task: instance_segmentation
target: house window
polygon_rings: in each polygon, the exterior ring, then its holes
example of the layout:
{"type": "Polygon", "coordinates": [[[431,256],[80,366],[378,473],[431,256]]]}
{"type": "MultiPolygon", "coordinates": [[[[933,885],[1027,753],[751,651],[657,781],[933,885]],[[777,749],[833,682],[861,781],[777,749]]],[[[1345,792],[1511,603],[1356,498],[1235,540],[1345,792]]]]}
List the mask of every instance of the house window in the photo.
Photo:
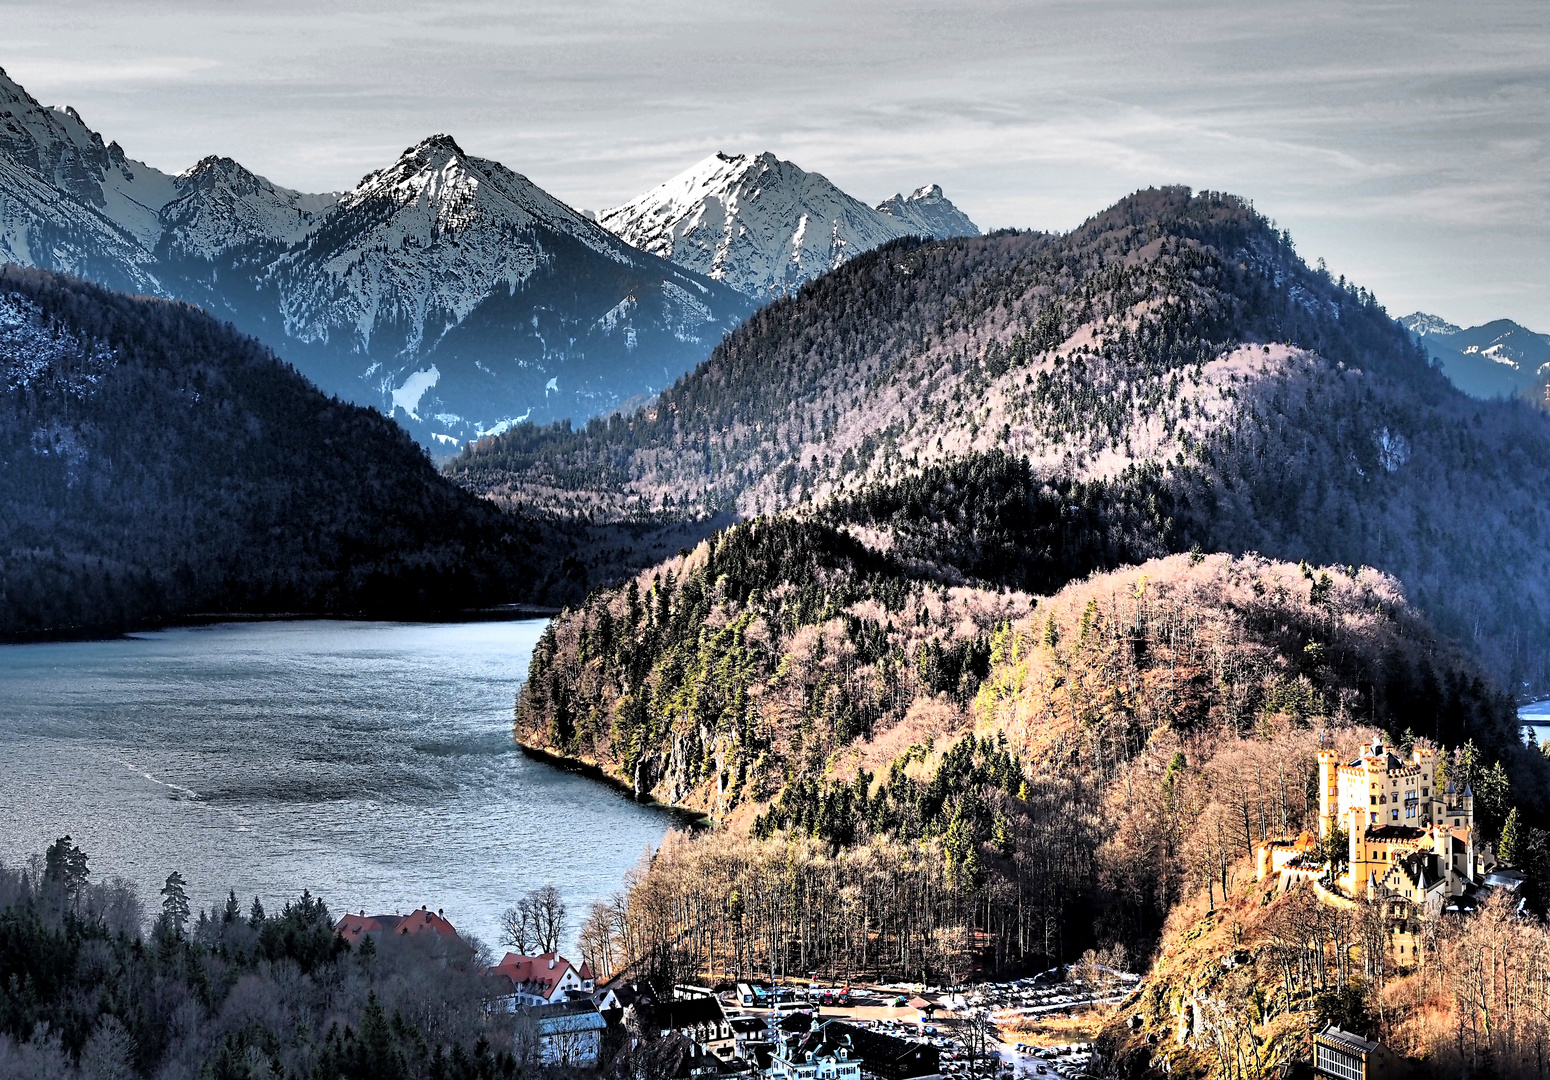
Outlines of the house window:
{"type": "Polygon", "coordinates": [[[1349,1080],[1363,1080],[1363,1069],[1361,1059],[1354,1055],[1320,1043],[1316,1047],[1316,1065],[1319,1070],[1329,1075],[1349,1080]]]}
{"type": "Polygon", "coordinates": [[[1376,805],[1378,801],[1376,796],[1373,796],[1371,802],[1372,800],[1372,805],[1376,805]]]}
{"type": "Polygon", "coordinates": [[[1393,820],[1399,820],[1399,811],[1397,808],[1392,811],[1392,816],[1393,820]]]}

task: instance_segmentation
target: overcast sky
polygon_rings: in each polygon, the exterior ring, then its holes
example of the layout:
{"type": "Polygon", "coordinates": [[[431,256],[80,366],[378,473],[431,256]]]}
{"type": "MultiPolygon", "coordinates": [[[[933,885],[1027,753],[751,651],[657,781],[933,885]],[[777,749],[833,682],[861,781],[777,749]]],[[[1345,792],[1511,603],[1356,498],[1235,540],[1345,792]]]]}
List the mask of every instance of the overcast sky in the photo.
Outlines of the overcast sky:
{"type": "Polygon", "coordinates": [[[870,202],[934,181],[981,225],[1069,229],[1132,189],[1169,182],[1242,193],[1291,232],[1301,252],[1373,289],[1395,316],[1420,308],[1464,324],[1505,316],[1550,333],[1550,3],[1546,0],[1390,2],[1161,0],[808,2],[537,2],[268,0],[263,6],[206,0],[0,0],[0,65],[46,104],[74,104],[91,126],[150,164],[174,172],[213,152],[230,156],[279,183],[307,190],[344,189],[429,133],[448,131],[471,153],[498,159],[580,209],[615,205],[716,151],[774,151],[870,202]]]}

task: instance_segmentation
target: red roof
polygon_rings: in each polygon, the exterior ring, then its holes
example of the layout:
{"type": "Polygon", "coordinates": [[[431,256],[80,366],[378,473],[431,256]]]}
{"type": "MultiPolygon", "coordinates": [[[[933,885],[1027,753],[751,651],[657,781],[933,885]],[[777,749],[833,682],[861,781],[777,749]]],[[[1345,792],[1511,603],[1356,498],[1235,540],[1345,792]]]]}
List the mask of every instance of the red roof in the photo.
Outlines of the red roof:
{"type": "Polygon", "coordinates": [[[391,932],[403,935],[435,934],[447,938],[459,938],[456,930],[441,912],[431,912],[424,906],[406,916],[384,914],[374,915],[346,915],[336,923],[336,931],[354,946],[358,945],[363,937],[391,932]]]}
{"type": "MultiPolygon", "coordinates": [[[[506,976],[517,987],[547,999],[553,996],[556,987],[568,971],[573,970],[573,965],[555,951],[531,957],[509,952],[493,970],[497,974],[506,976]]],[[[593,980],[593,975],[589,965],[584,961],[579,968],[574,968],[577,978],[584,983],[593,980]]]]}

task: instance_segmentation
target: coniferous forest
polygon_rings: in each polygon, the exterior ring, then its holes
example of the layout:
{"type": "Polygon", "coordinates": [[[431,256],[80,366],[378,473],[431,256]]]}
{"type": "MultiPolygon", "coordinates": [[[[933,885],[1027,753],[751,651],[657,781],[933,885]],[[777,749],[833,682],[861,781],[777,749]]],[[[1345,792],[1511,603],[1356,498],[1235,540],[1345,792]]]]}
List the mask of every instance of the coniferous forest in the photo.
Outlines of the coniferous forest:
{"type": "Polygon", "coordinates": [[[170,873],[157,910],[147,911],[138,895],[121,880],[95,881],[88,856],[66,835],[26,866],[0,868],[0,1077],[48,1080],[55,1078],[155,1076],[229,1080],[281,1077],[315,1080],[500,1080],[521,1075],[532,1063],[514,1060],[511,1018],[489,1012],[488,958],[454,942],[385,938],[380,947],[368,936],[355,951],[337,933],[325,902],[305,892],[273,913],[230,894],[225,904],[209,911],[192,911],[177,872],[170,873]]]}
{"type": "Polygon", "coordinates": [[[119,295],[73,279],[7,267],[0,269],[0,612],[0,636],[103,632],[152,625],[196,613],[363,613],[412,617],[517,601],[545,601],[561,572],[538,570],[546,534],[531,521],[498,511],[443,480],[402,429],[378,413],[327,397],[264,348],[188,305],[119,295]]]}

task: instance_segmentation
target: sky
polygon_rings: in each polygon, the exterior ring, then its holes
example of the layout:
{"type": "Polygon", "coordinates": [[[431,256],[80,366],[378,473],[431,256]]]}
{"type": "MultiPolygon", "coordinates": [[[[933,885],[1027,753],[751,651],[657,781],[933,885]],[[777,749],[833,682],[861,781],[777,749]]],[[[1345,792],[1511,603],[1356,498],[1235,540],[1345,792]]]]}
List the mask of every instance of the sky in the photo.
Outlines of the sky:
{"type": "Polygon", "coordinates": [[[266,0],[263,5],[206,0],[0,0],[0,66],[45,104],[74,105],[89,125],[139,159],[174,172],[211,153],[227,155],[278,183],[305,190],[344,190],[430,133],[449,132],[470,153],[499,160],[575,207],[594,210],[621,203],[714,152],[775,152],[871,203],[934,181],[981,226],[1068,230],[1135,188],[1174,183],[1241,194],[1292,234],[1301,254],[1373,290],[1394,316],[1421,309],[1465,325],[1506,317],[1550,333],[1550,3],[1545,0],[1281,0],[1078,0],[1070,2],[863,0],[548,2],[266,0]]]}

